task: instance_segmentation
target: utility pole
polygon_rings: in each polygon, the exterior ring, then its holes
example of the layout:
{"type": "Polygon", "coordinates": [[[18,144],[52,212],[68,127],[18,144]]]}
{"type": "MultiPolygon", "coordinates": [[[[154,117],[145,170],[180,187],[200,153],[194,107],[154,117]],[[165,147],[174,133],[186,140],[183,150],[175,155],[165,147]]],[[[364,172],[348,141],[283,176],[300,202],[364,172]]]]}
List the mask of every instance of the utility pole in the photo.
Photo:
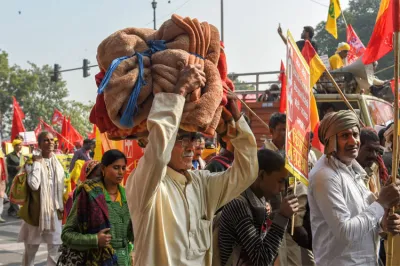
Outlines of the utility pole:
{"type": "Polygon", "coordinates": [[[156,14],[157,2],[154,0],[152,2],[153,12],[154,28],[155,31],[156,29],[156,14]]]}
{"type": "Polygon", "coordinates": [[[221,41],[224,42],[224,0],[221,0],[221,41]]]}

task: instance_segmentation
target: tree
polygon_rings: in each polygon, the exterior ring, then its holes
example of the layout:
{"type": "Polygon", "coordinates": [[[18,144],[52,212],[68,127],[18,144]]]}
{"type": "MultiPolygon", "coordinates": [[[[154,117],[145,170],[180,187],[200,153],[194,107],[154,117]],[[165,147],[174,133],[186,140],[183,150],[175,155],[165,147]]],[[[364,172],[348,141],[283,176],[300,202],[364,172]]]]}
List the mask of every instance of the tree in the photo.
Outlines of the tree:
{"type": "Polygon", "coordinates": [[[256,89],[254,85],[245,84],[246,82],[238,79],[238,75],[235,74],[235,73],[231,73],[228,75],[230,79],[231,79],[235,86],[235,90],[238,91],[255,91],[256,89]]]}
{"type": "MultiPolygon", "coordinates": [[[[347,9],[343,11],[347,24],[351,24],[364,45],[367,46],[375,25],[376,18],[380,5],[380,0],[351,0],[347,9]]],[[[321,55],[325,54],[329,56],[333,55],[335,53],[338,43],[346,41],[346,26],[342,15],[337,21],[338,34],[338,38],[337,40],[325,30],[326,21],[322,21],[316,26],[314,39],[318,45],[319,54],[321,55]]],[[[379,60],[379,66],[378,70],[393,65],[394,61],[393,53],[391,53],[379,60]]],[[[393,76],[393,71],[388,70],[379,74],[380,78],[385,79],[391,79],[393,76]]]]}
{"type": "Polygon", "coordinates": [[[91,128],[88,118],[89,116],[90,106],[79,102],[66,100],[68,93],[66,82],[62,80],[61,75],[59,82],[53,82],[50,80],[53,70],[48,64],[41,67],[29,62],[29,69],[23,69],[16,65],[10,66],[8,60],[8,54],[2,50],[0,57],[0,98],[2,99],[0,103],[0,122],[1,136],[8,134],[12,120],[11,96],[15,96],[22,108],[25,114],[24,124],[27,130],[34,130],[38,122],[39,118],[50,124],[54,109],[58,109],[71,117],[71,123],[82,135],[86,135],[91,128]]]}

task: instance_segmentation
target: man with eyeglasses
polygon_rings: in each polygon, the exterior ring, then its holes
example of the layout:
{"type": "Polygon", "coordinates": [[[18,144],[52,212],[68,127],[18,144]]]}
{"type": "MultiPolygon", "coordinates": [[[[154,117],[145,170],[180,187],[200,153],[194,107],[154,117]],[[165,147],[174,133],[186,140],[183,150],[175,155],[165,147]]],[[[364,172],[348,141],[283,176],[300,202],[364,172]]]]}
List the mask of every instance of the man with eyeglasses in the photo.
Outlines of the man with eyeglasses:
{"type": "Polygon", "coordinates": [[[182,69],[173,93],[159,93],[155,95],[152,107],[147,122],[149,132],[148,143],[143,156],[139,161],[138,166],[128,179],[126,186],[126,194],[134,229],[135,241],[135,265],[143,266],[152,265],[163,265],[200,266],[211,265],[212,255],[212,230],[211,225],[216,210],[231,201],[251,185],[257,177],[258,170],[257,149],[255,138],[243,117],[241,116],[235,101],[229,101],[228,106],[236,122],[237,134],[231,141],[235,148],[235,161],[232,167],[227,171],[218,173],[211,173],[207,171],[191,171],[196,143],[195,134],[180,130],[179,126],[185,102],[185,97],[197,88],[206,86],[205,74],[199,65],[189,65],[182,69]]]}

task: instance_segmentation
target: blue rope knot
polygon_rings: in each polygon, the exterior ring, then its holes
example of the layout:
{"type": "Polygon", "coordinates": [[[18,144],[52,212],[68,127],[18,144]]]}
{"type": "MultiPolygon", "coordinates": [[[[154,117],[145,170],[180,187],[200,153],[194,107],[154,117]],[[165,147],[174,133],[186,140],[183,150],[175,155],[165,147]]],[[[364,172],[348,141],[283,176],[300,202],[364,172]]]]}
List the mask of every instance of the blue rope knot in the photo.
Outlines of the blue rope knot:
{"type": "MultiPolygon", "coordinates": [[[[113,60],[104,77],[98,89],[98,94],[103,93],[109,82],[113,73],[120,63],[125,60],[134,56],[136,56],[138,60],[139,74],[134,86],[133,90],[129,98],[127,106],[122,115],[120,121],[121,125],[131,128],[134,127],[133,118],[138,112],[137,100],[141,90],[142,86],[146,85],[144,77],[144,71],[143,56],[150,57],[157,52],[162,51],[167,49],[166,42],[163,40],[151,40],[147,42],[149,49],[142,53],[136,52],[130,56],[124,56],[113,60]]],[[[204,58],[199,55],[194,53],[189,53],[191,54],[204,60],[204,58]]]]}

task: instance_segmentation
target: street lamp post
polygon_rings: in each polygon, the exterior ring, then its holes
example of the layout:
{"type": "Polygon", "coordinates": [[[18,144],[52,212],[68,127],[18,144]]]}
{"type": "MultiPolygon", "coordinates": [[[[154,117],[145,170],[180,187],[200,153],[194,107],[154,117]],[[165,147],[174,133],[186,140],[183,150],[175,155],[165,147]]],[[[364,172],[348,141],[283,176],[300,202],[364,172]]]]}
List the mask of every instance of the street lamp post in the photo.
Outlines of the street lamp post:
{"type": "Polygon", "coordinates": [[[153,12],[154,26],[154,30],[156,30],[156,12],[157,2],[154,0],[152,2],[153,12]]]}
{"type": "Polygon", "coordinates": [[[224,0],[221,0],[221,39],[223,43],[224,41],[224,0]]]}

